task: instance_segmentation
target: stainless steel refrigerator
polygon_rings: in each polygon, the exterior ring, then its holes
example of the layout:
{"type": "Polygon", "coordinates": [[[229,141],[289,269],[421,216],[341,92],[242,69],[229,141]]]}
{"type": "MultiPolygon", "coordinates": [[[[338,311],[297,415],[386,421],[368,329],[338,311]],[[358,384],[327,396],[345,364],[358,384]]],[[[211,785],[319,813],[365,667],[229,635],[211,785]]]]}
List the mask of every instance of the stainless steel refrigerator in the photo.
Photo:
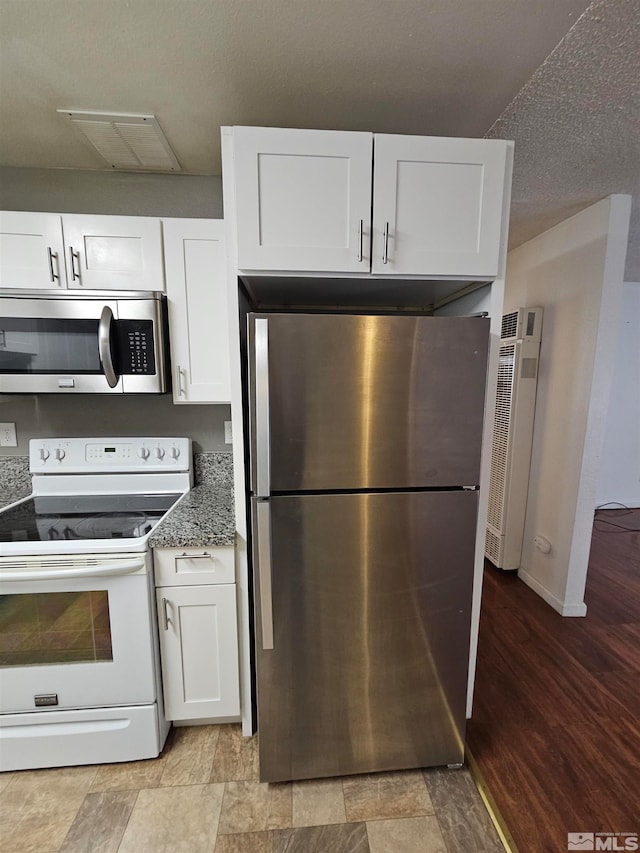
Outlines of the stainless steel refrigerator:
{"type": "Polygon", "coordinates": [[[251,509],[255,604],[257,693],[260,776],[266,782],[459,763],[463,758],[473,570],[489,321],[477,318],[264,313],[248,315],[251,509]]]}

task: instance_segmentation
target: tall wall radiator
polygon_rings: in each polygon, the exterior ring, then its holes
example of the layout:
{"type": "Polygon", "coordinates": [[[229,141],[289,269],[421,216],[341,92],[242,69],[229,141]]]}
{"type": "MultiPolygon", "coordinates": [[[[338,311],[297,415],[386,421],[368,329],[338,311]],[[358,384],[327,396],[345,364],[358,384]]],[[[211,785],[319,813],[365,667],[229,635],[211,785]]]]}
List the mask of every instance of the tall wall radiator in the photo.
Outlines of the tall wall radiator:
{"type": "Polygon", "coordinates": [[[499,361],[496,408],[492,447],[488,515],[485,546],[485,556],[499,568],[511,570],[520,568],[524,529],[532,444],[543,308],[521,308],[503,316],[499,361]]]}

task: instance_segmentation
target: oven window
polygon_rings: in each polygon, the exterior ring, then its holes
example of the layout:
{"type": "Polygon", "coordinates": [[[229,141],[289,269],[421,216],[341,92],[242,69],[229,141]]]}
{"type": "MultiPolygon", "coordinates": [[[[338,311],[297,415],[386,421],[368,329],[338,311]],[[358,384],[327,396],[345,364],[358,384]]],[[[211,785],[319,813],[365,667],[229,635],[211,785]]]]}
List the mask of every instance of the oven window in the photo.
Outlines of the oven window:
{"type": "Polygon", "coordinates": [[[108,591],[38,593],[0,595],[0,667],[6,667],[105,661],[113,661],[113,656],[109,612],[108,591]]]}
{"type": "Polygon", "coordinates": [[[102,374],[98,350],[98,319],[40,318],[22,318],[0,317],[0,373],[23,374],[102,374]]]}

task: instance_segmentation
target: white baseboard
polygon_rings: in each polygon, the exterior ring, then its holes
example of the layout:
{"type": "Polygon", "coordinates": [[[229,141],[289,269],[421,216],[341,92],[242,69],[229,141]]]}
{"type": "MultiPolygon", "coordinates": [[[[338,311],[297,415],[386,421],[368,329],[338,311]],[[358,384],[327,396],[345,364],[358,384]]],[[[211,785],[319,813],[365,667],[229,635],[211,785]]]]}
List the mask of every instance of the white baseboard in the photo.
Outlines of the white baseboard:
{"type": "Polygon", "coordinates": [[[194,726],[228,724],[241,722],[241,716],[228,716],[230,717],[208,718],[202,718],[182,720],[170,721],[174,728],[194,726]]]}
{"type": "Polygon", "coordinates": [[[559,599],[545,587],[535,578],[525,570],[521,568],[518,571],[518,577],[528,586],[532,589],[547,603],[555,610],[563,616],[570,617],[586,617],[587,609],[585,602],[565,603],[559,599]]]}

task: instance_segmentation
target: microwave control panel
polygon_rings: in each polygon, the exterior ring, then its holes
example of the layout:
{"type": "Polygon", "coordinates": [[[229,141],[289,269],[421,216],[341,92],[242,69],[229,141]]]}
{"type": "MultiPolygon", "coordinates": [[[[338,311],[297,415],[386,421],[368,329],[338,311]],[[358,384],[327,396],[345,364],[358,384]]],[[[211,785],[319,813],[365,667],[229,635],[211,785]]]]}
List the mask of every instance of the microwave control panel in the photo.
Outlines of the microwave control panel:
{"type": "Polygon", "coordinates": [[[152,320],[117,320],[115,325],[118,338],[119,372],[125,375],[152,375],[156,373],[156,369],[154,349],[154,329],[152,320]]]}

